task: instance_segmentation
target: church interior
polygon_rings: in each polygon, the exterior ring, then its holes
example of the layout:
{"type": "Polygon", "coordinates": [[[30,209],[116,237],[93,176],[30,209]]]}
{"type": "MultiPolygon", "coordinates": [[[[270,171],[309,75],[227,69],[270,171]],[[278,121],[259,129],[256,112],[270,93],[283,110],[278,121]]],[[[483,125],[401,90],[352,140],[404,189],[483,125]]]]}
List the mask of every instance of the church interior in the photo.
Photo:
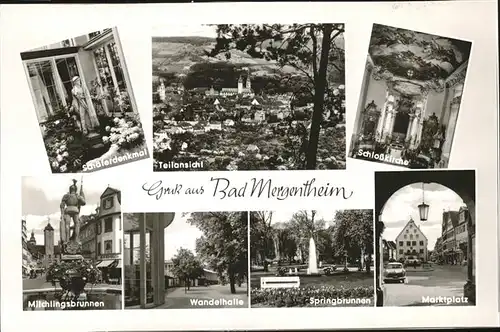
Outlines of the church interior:
{"type": "Polygon", "coordinates": [[[361,150],[390,156],[392,160],[397,159],[407,160],[406,167],[419,169],[430,168],[447,168],[458,117],[472,43],[465,41],[397,28],[374,24],[370,42],[353,134],[351,142],[350,157],[370,159],[360,156],[361,150]]]}

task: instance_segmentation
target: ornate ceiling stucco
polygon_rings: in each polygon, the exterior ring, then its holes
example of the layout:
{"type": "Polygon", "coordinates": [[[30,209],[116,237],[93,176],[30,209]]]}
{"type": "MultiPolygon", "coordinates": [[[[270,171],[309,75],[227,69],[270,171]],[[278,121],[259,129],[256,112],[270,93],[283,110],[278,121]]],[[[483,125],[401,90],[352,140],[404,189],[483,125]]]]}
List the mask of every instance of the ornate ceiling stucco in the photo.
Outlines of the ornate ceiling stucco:
{"type": "Polygon", "coordinates": [[[418,90],[428,90],[443,91],[446,81],[458,68],[466,63],[469,57],[471,48],[471,42],[464,41],[397,28],[374,24],[369,49],[369,54],[373,63],[372,74],[374,78],[393,82],[395,90],[403,94],[415,95],[422,92],[418,90]]]}

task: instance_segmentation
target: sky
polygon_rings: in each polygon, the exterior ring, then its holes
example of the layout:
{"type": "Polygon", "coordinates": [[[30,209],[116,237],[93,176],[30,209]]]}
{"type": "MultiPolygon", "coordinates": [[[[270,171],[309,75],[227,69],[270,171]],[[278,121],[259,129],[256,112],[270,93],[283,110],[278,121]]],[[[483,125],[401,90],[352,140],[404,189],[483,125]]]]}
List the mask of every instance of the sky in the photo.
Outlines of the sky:
{"type": "MultiPolygon", "coordinates": [[[[82,176],[76,175],[57,174],[44,177],[23,177],[22,182],[22,216],[26,221],[28,240],[31,235],[31,231],[34,231],[37,244],[43,244],[44,236],[43,231],[49,220],[54,230],[54,238],[57,245],[59,239],[60,203],[63,195],[69,191],[69,186],[72,185],[72,179],[78,180],[78,190],[80,190],[80,183],[82,176]]],[[[81,208],[80,216],[89,214],[94,212],[99,203],[100,196],[104,191],[108,185],[116,189],[121,189],[114,183],[109,181],[108,177],[96,174],[88,175],[83,176],[83,182],[84,192],[86,199],[86,205],[81,208]]]]}
{"type": "MultiPolygon", "coordinates": [[[[204,234],[196,227],[190,224],[187,221],[190,215],[189,213],[176,213],[172,222],[164,231],[165,239],[165,249],[164,253],[165,257],[165,261],[171,260],[177,253],[180,248],[188,249],[196,255],[196,240],[204,234]]],[[[136,259],[139,259],[139,250],[140,236],[137,232],[134,236],[134,244],[136,259]]],[[[129,236],[124,237],[124,244],[125,248],[129,248],[129,236]]],[[[146,244],[149,244],[149,237],[146,233],[146,244]]]]}
{"type": "MultiPolygon", "coordinates": [[[[217,38],[216,28],[215,26],[203,25],[165,25],[153,27],[153,37],[182,37],[197,36],[202,37],[217,38]]],[[[336,39],[336,45],[344,48],[344,39],[343,35],[336,39]]]]}
{"type": "Polygon", "coordinates": [[[433,250],[437,238],[441,236],[442,215],[443,211],[453,210],[458,211],[461,206],[465,206],[462,199],[453,191],[444,186],[435,183],[425,184],[424,189],[424,195],[425,203],[430,206],[428,220],[424,222],[420,221],[418,205],[422,203],[422,183],[415,183],[402,188],[392,195],[385,205],[380,219],[385,223],[385,229],[382,237],[386,240],[394,241],[411,217],[420,228],[428,240],[428,249],[433,250]]]}
{"type": "Polygon", "coordinates": [[[190,214],[183,215],[182,213],[176,213],[173,221],[165,230],[165,260],[171,260],[177,253],[178,249],[182,248],[190,250],[196,255],[196,239],[202,236],[204,234],[195,226],[191,225],[187,222],[190,214]]]}
{"type": "MultiPolygon", "coordinates": [[[[281,210],[279,211],[273,211],[272,222],[271,220],[271,225],[277,223],[286,223],[290,221],[294,213],[298,212],[298,210],[289,211],[285,211],[281,210]]],[[[335,210],[316,210],[315,220],[317,220],[324,219],[327,223],[326,227],[327,225],[328,227],[328,222],[332,221],[334,218],[337,211],[335,210]]],[[[308,211],[309,216],[311,212],[310,210],[309,210],[308,211]]]]}
{"type": "Polygon", "coordinates": [[[216,30],[216,26],[200,25],[166,25],[162,26],[153,27],[153,37],[179,37],[183,36],[185,37],[190,36],[194,36],[215,38],[217,37],[216,30]]]}

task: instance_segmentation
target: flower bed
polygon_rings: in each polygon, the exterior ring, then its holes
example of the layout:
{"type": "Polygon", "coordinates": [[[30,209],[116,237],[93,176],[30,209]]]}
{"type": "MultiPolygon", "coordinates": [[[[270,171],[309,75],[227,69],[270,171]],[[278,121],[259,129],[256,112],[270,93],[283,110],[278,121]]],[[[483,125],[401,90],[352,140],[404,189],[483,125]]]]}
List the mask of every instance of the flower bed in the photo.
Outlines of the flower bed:
{"type": "Polygon", "coordinates": [[[113,120],[114,126],[108,126],[104,129],[109,133],[109,136],[103,136],[102,139],[104,144],[114,144],[119,146],[120,150],[129,150],[139,146],[144,143],[144,134],[139,119],[129,116],[121,118],[115,117],[113,120]]]}
{"type": "Polygon", "coordinates": [[[85,158],[85,153],[86,149],[85,140],[80,131],[77,127],[74,120],[66,115],[62,113],[52,117],[41,126],[44,133],[44,141],[50,165],[53,173],[64,173],[68,172],[73,173],[80,171],[85,158]]]}
{"type": "Polygon", "coordinates": [[[338,299],[367,298],[372,299],[374,295],[374,287],[370,286],[347,288],[343,287],[323,286],[321,287],[282,288],[272,288],[262,289],[252,288],[251,293],[251,301],[252,305],[257,305],[277,307],[301,307],[310,306],[310,298],[338,299]]]}
{"type": "Polygon", "coordinates": [[[86,284],[96,285],[100,278],[100,271],[91,264],[83,260],[73,260],[71,261],[62,261],[56,262],[49,266],[46,276],[47,280],[52,283],[55,287],[58,281],[60,286],[64,291],[76,293],[78,291],[82,291],[86,284]]]}

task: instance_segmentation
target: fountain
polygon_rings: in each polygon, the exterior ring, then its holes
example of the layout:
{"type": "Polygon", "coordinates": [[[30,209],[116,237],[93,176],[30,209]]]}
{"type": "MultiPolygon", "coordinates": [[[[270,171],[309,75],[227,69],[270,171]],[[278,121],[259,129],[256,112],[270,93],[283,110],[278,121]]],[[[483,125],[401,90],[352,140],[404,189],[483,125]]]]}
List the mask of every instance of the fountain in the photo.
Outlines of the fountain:
{"type": "MultiPolygon", "coordinates": [[[[84,304],[90,303],[85,287],[88,283],[94,286],[99,279],[100,271],[89,262],[85,260],[81,253],[82,247],[80,240],[80,208],[86,204],[85,197],[83,190],[83,180],[80,189],[78,194],[77,180],[73,180],[73,185],[70,185],[69,192],[62,196],[60,207],[61,209],[60,231],[61,259],[57,261],[51,262],[47,270],[46,277],[56,289],[59,282],[60,292],[58,292],[54,288],[54,295],[49,292],[42,292],[42,296],[51,296],[56,299],[47,304],[38,298],[39,302],[35,302],[34,306],[38,306],[47,307],[48,306],[66,309],[82,309],[84,304]],[[72,303],[72,307],[66,307],[66,303],[72,303]],[[70,225],[73,220],[73,226],[70,225]],[[70,234],[72,229],[74,233],[70,234]]],[[[38,289],[34,294],[25,294],[30,296],[30,301],[34,301],[32,297],[40,296],[38,289]]]]}
{"type": "Polygon", "coordinates": [[[317,260],[316,253],[316,248],[314,239],[311,236],[309,243],[309,252],[308,267],[307,274],[311,275],[314,274],[318,274],[317,260]]]}

